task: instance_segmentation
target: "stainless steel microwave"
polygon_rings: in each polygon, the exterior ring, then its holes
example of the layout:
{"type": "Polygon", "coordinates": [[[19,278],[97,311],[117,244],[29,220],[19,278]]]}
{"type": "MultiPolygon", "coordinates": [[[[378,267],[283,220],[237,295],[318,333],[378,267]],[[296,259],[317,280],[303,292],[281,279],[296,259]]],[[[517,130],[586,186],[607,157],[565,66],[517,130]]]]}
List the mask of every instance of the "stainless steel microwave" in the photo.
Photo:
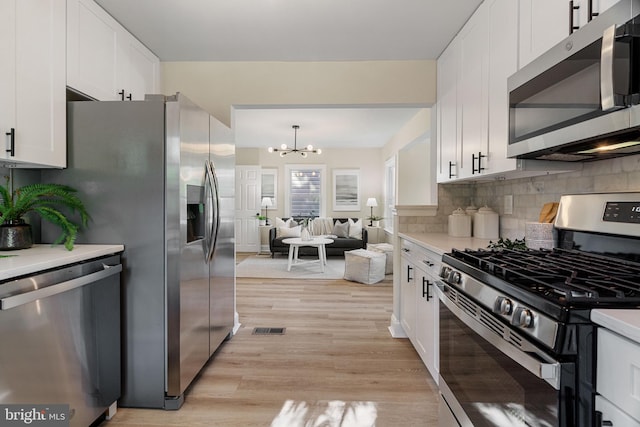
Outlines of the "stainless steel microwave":
{"type": "Polygon", "coordinates": [[[622,0],[513,75],[508,79],[509,97],[509,134],[508,157],[569,161],[587,161],[640,153],[640,0],[622,0]]]}

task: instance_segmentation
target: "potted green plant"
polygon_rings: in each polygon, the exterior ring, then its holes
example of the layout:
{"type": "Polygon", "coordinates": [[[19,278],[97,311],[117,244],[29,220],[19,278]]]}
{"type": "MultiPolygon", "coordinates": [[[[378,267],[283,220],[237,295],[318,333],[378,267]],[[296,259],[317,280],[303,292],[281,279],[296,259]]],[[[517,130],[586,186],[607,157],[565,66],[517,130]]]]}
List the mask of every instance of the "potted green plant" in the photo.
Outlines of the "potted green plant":
{"type": "Polygon", "coordinates": [[[24,221],[24,216],[30,212],[34,212],[44,219],[61,228],[62,233],[53,244],[63,243],[67,250],[72,250],[79,230],[83,226],[87,225],[89,216],[82,202],[76,195],[77,190],[65,185],[51,183],[47,184],[38,183],[26,185],[11,191],[9,185],[10,177],[6,177],[6,185],[0,185],[0,236],[0,250],[26,249],[32,245],[31,226],[24,221]],[[78,224],[71,219],[70,215],[75,213],[79,216],[80,224],[78,224]],[[70,214],[65,213],[58,208],[65,208],[70,214]]]}
{"type": "Polygon", "coordinates": [[[259,226],[265,226],[267,217],[262,215],[256,214],[256,216],[259,222],[259,226]]]}
{"type": "Polygon", "coordinates": [[[379,216],[373,215],[370,216],[365,219],[368,220],[371,222],[371,226],[375,227],[379,227],[380,223],[380,219],[381,220],[384,218],[379,216]]]}

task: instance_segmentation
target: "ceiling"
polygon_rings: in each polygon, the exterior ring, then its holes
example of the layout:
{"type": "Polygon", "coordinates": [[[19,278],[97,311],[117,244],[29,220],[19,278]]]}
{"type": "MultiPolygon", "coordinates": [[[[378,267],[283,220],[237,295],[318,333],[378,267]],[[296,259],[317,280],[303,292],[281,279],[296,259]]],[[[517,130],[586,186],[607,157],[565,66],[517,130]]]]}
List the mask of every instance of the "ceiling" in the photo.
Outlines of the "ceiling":
{"type": "MultiPolygon", "coordinates": [[[[483,0],[452,1],[448,0],[131,0],[95,0],[163,61],[350,61],[373,60],[435,60],[483,0]]],[[[350,108],[333,111],[328,108],[278,108],[258,109],[236,109],[232,125],[236,134],[236,142],[238,147],[265,147],[270,144],[293,143],[292,124],[300,124],[299,141],[305,145],[312,143],[319,147],[356,146],[381,146],[418,112],[417,108],[350,108]]]]}

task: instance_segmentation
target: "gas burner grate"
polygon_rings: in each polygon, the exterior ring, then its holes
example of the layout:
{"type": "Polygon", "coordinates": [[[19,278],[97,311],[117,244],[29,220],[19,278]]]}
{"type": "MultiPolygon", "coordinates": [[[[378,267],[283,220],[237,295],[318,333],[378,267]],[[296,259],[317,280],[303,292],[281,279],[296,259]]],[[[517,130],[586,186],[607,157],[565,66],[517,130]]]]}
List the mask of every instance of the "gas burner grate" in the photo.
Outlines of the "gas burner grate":
{"type": "Polygon", "coordinates": [[[527,250],[523,251],[507,250],[454,250],[450,255],[464,263],[503,280],[507,283],[541,296],[553,302],[590,305],[612,303],[633,303],[640,304],[640,263],[574,250],[557,249],[549,250],[527,250]]]}

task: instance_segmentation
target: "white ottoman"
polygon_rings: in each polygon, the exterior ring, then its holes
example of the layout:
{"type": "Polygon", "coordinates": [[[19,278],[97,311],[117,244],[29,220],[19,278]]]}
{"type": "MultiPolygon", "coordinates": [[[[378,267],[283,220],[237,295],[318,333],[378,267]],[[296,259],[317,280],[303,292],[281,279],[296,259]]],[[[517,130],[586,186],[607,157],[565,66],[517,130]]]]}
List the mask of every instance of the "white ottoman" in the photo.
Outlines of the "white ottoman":
{"type": "Polygon", "coordinates": [[[358,282],[366,284],[373,284],[383,280],[385,277],[386,254],[362,249],[345,251],[345,268],[344,279],[358,282]]]}
{"type": "Polygon", "coordinates": [[[385,274],[393,274],[393,245],[386,243],[373,244],[367,243],[367,250],[371,251],[384,253],[386,256],[385,274]]]}

